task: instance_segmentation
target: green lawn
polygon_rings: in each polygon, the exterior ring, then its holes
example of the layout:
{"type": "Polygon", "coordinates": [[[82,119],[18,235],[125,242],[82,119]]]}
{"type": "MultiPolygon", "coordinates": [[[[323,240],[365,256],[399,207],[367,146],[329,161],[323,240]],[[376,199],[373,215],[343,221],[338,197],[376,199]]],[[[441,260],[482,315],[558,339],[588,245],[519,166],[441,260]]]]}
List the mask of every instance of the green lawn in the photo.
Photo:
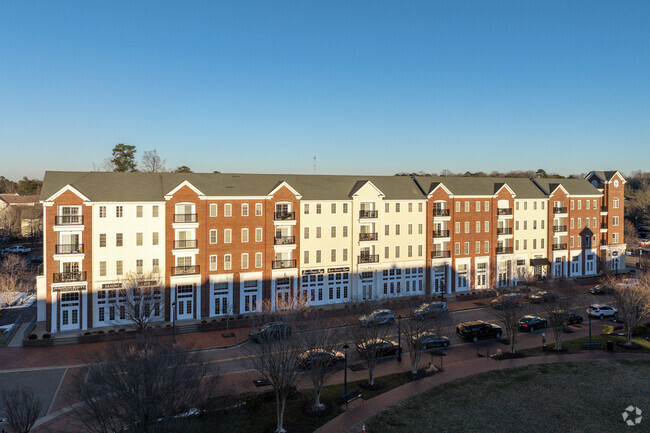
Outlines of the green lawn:
{"type": "MultiPolygon", "coordinates": [[[[496,432],[613,432],[650,431],[650,419],[645,418],[640,426],[628,427],[622,422],[622,413],[628,405],[640,406],[644,412],[648,407],[648,390],[650,386],[650,361],[608,361],[604,360],[535,365],[480,374],[439,386],[379,414],[366,422],[366,431],[386,433],[457,432],[496,432]]],[[[360,431],[360,426],[356,426],[349,432],[356,433],[360,431]]]]}

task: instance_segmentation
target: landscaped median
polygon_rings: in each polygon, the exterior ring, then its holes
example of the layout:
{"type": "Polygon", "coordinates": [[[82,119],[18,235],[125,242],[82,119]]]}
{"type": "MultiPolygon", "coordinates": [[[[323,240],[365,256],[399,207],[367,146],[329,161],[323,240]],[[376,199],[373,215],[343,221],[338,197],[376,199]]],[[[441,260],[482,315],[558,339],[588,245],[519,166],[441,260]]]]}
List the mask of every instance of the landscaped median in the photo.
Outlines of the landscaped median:
{"type": "MultiPolygon", "coordinates": [[[[604,360],[538,364],[486,372],[440,385],[396,405],[365,421],[366,432],[397,433],[417,433],[434,431],[457,432],[541,432],[580,431],[627,432],[633,430],[623,421],[622,414],[629,406],[638,407],[648,412],[648,390],[650,386],[650,360],[604,360]]],[[[649,431],[650,421],[644,418],[637,431],[649,431]]],[[[361,425],[355,425],[348,433],[357,433],[361,431],[361,425]]]]}

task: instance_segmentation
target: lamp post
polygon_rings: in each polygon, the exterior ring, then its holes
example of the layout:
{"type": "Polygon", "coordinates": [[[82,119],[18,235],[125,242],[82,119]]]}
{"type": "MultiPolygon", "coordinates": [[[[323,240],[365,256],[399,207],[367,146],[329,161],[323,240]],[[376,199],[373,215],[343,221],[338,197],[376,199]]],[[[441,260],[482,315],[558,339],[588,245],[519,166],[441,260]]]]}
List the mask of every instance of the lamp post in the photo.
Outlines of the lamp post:
{"type": "Polygon", "coordinates": [[[397,361],[401,363],[402,358],[401,353],[401,318],[403,318],[399,315],[397,316],[398,330],[398,342],[397,357],[397,361]]]}
{"type": "Polygon", "coordinates": [[[175,344],[175,312],[176,302],[173,302],[171,306],[172,306],[172,335],[173,341],[175,344]]]}
{"type": "Polygon", "coordinates": [[[346,344],[343,346],[344,352],[344,396],[348,395],[347,394],[347,349],[348,351],[350,345],[346,344]]]}

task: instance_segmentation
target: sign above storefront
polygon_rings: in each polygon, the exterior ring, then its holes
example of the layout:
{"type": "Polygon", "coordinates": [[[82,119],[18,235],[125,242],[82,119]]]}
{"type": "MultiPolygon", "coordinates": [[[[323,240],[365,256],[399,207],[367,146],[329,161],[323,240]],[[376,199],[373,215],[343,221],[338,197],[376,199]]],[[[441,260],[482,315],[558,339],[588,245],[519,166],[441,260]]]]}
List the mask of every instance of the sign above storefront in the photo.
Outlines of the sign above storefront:
{"type": "Polygon", "coordinates": [[[87,287],[86,285],[73,285],[75,286],[52,287],[52,291],[55,292],[59,292],[78,291],[84,291],[88,288],[87,287]]]}

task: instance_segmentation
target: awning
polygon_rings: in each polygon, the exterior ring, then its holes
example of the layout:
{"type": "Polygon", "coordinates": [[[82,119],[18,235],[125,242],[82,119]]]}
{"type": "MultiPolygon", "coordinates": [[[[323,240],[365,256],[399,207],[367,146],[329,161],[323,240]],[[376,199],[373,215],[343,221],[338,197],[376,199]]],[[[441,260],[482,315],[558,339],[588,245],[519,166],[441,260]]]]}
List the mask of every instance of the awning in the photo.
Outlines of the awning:
{"type": "Polygon", "coordinates": [[[530,265],[533,266],[543,266],[550,265],[550,261],[546,258],[534,258],[530,260],[530,265]]]}

